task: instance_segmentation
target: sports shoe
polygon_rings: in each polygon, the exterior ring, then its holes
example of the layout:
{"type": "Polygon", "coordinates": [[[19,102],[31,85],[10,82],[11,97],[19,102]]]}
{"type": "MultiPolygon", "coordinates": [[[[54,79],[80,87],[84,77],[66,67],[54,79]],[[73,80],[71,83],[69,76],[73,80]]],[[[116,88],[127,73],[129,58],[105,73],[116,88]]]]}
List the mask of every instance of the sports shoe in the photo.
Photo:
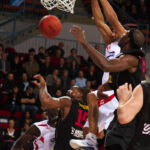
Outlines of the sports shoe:
{"type": "Polygon", "coordinates": [[[73,149],[78,150],[98,150],[97,146],[97,142],[96,135],[92,134],[93,133],[88,133],[86,137],[86,139],[82,140],[78,140],[74,139],[70,140],[70,145],[73,149]]]}

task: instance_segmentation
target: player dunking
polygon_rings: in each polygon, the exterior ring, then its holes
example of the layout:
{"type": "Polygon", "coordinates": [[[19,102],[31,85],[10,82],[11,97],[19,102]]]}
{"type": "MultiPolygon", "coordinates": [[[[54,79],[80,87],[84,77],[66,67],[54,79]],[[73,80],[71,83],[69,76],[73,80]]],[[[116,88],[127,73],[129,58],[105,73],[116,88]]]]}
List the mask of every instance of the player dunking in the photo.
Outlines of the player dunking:
{"type": "MultiPolygon", "coordinates": [[[[91,2],[92,10],[95,22],[98,28],[98,29],[103,37],[105,43],[108,44],[105,53],[106,58],[111,59],[115,58],[120,52],[120,48],[118,44],[120,38],[127,32],[125,28],[123,27],[119,21],[117,16],[110,4],[105,0],[101,0],[101,4],[102,4],[107,21],[108,21],[113,29],[113,33],[111,30],[108,25],[104,22],[104,18],[103,16],[97,0],[91,0],[91,2]]],[[[106,101],[108,102],[104,103],[100,108],[99,106],[99,119],[97,120],[98,124],[98,128],[99,132],[103,130],[103,129],[107,129],[114,116],[113,113],[116,108],[117,108],[118,104],[118,102],[115,97],[108,101],[106,100],[110,99],[111,95],[115,92],[111,91],[107,91],[102,95],[101,93],[101,98],[99,99],[97,95],[97,91],[96,91],[89,93],[88,99],[91,103],[95,104],[97,103],[97,99],[101,100],[103,98],[104,101],[106,101]],[[108,95],[109,97],[106,96],[108,95]]],[[[102,78],[102,82],[103,84],[107,82],[109,79],[109,72],[104,72],[104,74],[102,78]]],[[[85,127],[89,127],[88,122],[87,122],[85,126],[85,127]]]]}
{"type": "Polygon", "coordinates": [[[41,75],[37,75],[33,77],[41,82],[39,82],[39,83],[35,81],[34,83],[40,88],[40,100],[44,107],[56,109],[58,108],[60,109],[60,113],[56,129],[56,139],[55,143],[54,150],[72,150],[72,149],[69,144],[70,139],[74,138],[77,139],[81,139],[83,138],[83,134],[82,129],[84,125],[87,120],[88,114],[88,106],[85,104],[86,100],[86,96],[88,92],[87,90],[76,86],[72,88],[72,89],[68,91],[68,96],[62,97],[56,99],[51,97],[51,96],[47,91],[46,87],[46,83],[44,79],[41,75]]]}
{"type": "MultiPolygon", "coordinates": [[[[116,91],[118,87],[126,82],[132,84],[133,88],[135,88],[135,86],[141,82],[142,76],[142,71],[140,68],[140,58],[144,55],[140,48],[144,43],[144,37],[142,33],[139,30],[133,29],[128,32],[120,39],[119,44],[119,45],[121,49],[121,54],[115,59],[109,60],[102,55],[102,54],[98,52],[87,42],[85,38],[84,31],[75,25],[71,30],[71,32],[75,37],[79,43],[83,46],[97,66],[98,66],[104,71],[108,72],[112,72],[110,76],[111,80],[109,80],[109,83],[107,83],[102,86],[103,90],[107,90],[112,89],[116,91]]],[[[89,147],[90,143],[92,148],[93,146],[96,150],[96,135],[97,129],[98,113],[97,102],[95,105],[89,101],[89,124],[90,128],[89,131],[90,133],[86,136],[87,140],[73,140],[72,139],[71,144],[73,148],[84,147],[89,147]]],[[[113,145],[114,140],[110,140],[112,141],[107,145],[113,145]]],[[[126,132],[125,134],[120,136],[125,136],[126,132]]],[[[91,96],[90,94],[91,98],[92,100],[92,94],[91,96]]],[[[118,128],[118,126],[115,127],[118,128]]]]}
{"type": "MultiPolygon", "coordinates": [[[[97,0],[92,0],[91,3],[93,15],[98,29],[103,37],[106,44],[109,44],[106,49],[106,50],[105,54],[106,58],[111,59],[115,58],[120,52],[120,48],[118,44],[120,38],[127,32],[123,26],[120,23],[118,19],[116,14],[110,5],[106,0],[105,1],[101,0],[102,5],[104,9],[105,14],[108,21],[115,32],[112,32],[108,25],[104,22],[104,18],[103,16],[97,0]]],[[[114,98],[108,103],[104,103],[102,107],[99,107],[99,112],[99,116],[101,116],[98,121],[98,125],[99,131],[102,129],[102,125],[103,126],[105,130],[108,126],[113,117],[113,113],[115,109],[116,109],[118,105],[118,101],[114,98]],[[103,109],[103,107],[105,108],[106,106],[106,109],[103,109]],[[103,114],[100,115],[100,112],[101,113],[103,114]],[[109,106],[109,111],[108,109],[109,106]],[[106,110],[108,111],[103,111],[106,110]],[[105,128],[104,126],[105,123],[105,128]],[[102,117],[103,115],[103,119],[102,117]],[[110,107],[111,106],[113,107],[110,107]]],[[[89,96],[89,101],[93,102],[91,103],[96,103],[97,99],[97,91],[93,91],[95,92],[91,92],[92,97],[89,96]]],[[[103,84],[107,82],[109,79],[109,72],[104,72],[104,74],[102,78],[102,82],[103,84]]],[[[104,95],[103,93],[103,98],[107,98],[106,94],[107,95],[111,96],[113,92],[114,91],[106,91],[104,95]]]]}
{"type": "Polygon", "coordinates": [[[26,131],[24,135],[23,135],[18,139],[17,140],[13,145],[12,149],[10,150],[18,150],[22,149],[26,150],[29,149],[33,142],[33,150],[52,150],[54,146],[55,142],[55,129],[58,117],[58,111],[55,109],[47,109],[48,120],[46,120],[34,123],[28,130],[29,131],[26,131]]]}

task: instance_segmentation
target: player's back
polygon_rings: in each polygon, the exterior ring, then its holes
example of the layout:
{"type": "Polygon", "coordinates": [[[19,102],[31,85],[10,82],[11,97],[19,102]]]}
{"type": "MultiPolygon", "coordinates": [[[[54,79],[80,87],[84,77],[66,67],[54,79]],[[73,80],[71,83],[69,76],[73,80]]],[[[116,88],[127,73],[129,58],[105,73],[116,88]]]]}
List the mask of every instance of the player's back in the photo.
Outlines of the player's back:
{"type": "Polygon", "coordinates": [[[44,121],[34,123],[34,124],[40,131],[40,136],[35,138],[33,143],[34,147],[34,150],[49,150],[54,146],[55,142],[55,128],[51,127],[48,123],[48,120],[44,120],[44,121]]]}
{"type": "Polygon", "coordinates": [[[139,113],[138,113],[136,117],[137,121],[135,132],[135,134],[132,141],[131,142],[129,148],[128,146],[128,150],[150,150],[150,82],[144,82],[141,84],[143,91],[143,106],[139,113]]]}

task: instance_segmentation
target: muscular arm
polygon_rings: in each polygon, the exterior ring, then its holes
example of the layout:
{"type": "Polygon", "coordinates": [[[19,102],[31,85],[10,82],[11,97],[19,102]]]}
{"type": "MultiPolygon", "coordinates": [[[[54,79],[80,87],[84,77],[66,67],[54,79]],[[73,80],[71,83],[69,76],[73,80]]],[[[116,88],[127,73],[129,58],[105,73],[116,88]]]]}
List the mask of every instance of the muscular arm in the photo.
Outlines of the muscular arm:
{"type": "Polygon", "coordinates": [[[92,10],[95,22],[98,28],[98,29],[102,35],[105,43],[108,44],[110,44],[112,41],[112,32],[108,26],[109,25],[105,24],[103,15],[100,8],[97,0],[91,0],[91,2],[92,10]]]}
{"type": "MultiPolygon", "coordinates": [[[[125,98],[124,100],[125,96],[120,97],[119,100],[119,106],[117,110],[118,119],[121,124],[126,124],[130,122],[131,122],[141,109],[143,105],[143,90],[141,86],[142,85],[138,85],[134,90],[130,98],[126,100],[125,98]],[[122,103],[123,100],[123,102],[126,101],[125,103],[122,103]]],[[[124,91],[119,91],[122,92],[124,91]]],[[[118,91],[117,92],[118,94],[118,91]]]]}
{"type": "Polygon", "coordinates": [[[102,69],[103,71],[108,72],[118,72],[123,71],[132,67],[137,67],[138,63],[138,61],[136,57],[129,55],[125,55],[119,58],[109,60],[102,55],[102,54],[97,51],[86,41],[85,40],[82,44],[81,42],[82,45],[85,49],[89,55],[96,65],[102,69]]]}
{"type": "Polygon", "coordinates": [[[42,104],[44,107],[53,109],[58,108],[70,107],[71,106],[71,102],[69,97],[65,96],[67,97],[61,97],[57,99],[52,97],[51,96],[47,91],[47,90],[46,86],[43,90],[43,88],[40,89],[40,93],[39,97],[40,95],[40,100],[42,104]]]}
{"type": "Polygon", "coordinates": [[[117,16],[115,12],[112,7],[108,1],[109,0],[100,0],[101,3],[104,10],[105,15],[107,20],[112,27],[118,35],[119,37],[119,38],[123,36],[123,34],[127,33],[126,32],[125,28],[123,27],[119,21],[117,16]]]}
{"type": "Polygon", "coordinates": [[[29,131],[26,131],[24,135],[23,135],[19,138],[17,140],[13,145],[14,146],[10,149],[13,150],[20,150],[22,148],[27,149],[33,141],[34,139],[34,137],[39,137],[40,136],[40,132],[38,128],[34,125],[33,125],[27,130],[29,131]]]}

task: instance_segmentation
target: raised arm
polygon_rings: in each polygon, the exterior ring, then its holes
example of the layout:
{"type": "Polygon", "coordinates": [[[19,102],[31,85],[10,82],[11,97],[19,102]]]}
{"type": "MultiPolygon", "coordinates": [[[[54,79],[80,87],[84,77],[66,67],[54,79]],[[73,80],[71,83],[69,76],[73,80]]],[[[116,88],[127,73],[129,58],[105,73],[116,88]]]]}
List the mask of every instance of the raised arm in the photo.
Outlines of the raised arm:
{"type": "Polygon", "coordinates": [[[96,24],[98,28],[98,29],[102,35],[105,43],[108,44],[110,44],[112,41],[112,32],[108,26],[104,21],[104,18],[101,10],[97,0],[91,0],[91,5],[94,18],[96,24]]]}
{"type": "Polygon", "coordinates": [[[118,18],[115,12],[112,7],[108,1],[109,0],[100,0],[101,3],[104,10],[105,15],[107,20],[112,27],[114,31],[115,29],[115,31],[117,34],[119,38],[123,36],[126,32],[125,28],[123,27],[118,19],[118,18]]]}
{"type": "Polygon", "coordinates": [[[40,91],[40,95],[39,93],[41,103],[44,107],[49,108],[55,109],[56,108],[60,108],[69,107],[71,106],[71,102],[69,97],[65,96],[67,97],[61,97],[57,99],[52,97],[51,96],[48,92],[47,89],[46,83],[44,79],[41,75],[35,75],[34,78],[39,80],[40,81],[39,83],[36,81],[34,81],[34,84],[38,86],[40,91]]]}
{"type": "Polygon", "coordinates": [[[80,28],[78,26],[74,26],[71,30],[71,32],[75,37],[78,41],[84,48],[87,52],[96,65],[102,69],[103,71],[108,72],[118,72],[123,71],[129,69],[133,67],[137,67],[138,63],[138,59],[136,57],[129,55],[125,55],[119,58],[109,60],[103,56],[100,52],[96,51],[86,40],[85,38],[84,31],[80,28]]]}
{"type": "Polygon", "coordinates": [[[39,137],[40,136],[40,132],[38,128],[34,125],[33,125],[28,129],[29,130],[24,133],[26,134],[23,134],[20,138],[19,137],[13,145],[11,149],[12,150],[19,150],[23,148],[24,149],[28,149],[31,143],[33,142],[34,138],[35,137],[39,137]]]}
{"type": "Polygon", "coordinates": [[[132,87],[130,84],[129,87],[127,83],[123,85],[117,90],[117,93],[119,101],[119,106],[117,110],[118,119],[121,125],[122,124],[126,124],[130,122],[131,122],[141,109],[143,105],[143,90],[141,85],[139,85],[135,88],[133,92],[132,91],[132,87]]]}

